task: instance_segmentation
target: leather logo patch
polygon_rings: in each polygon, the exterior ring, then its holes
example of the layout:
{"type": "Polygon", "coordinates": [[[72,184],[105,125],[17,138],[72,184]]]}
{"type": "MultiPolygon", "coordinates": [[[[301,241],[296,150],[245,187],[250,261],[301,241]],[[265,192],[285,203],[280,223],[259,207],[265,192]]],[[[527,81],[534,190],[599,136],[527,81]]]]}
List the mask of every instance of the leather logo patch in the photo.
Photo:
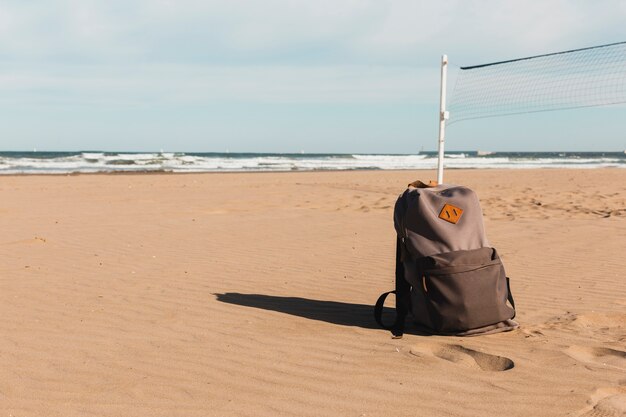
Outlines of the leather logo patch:
{"type": "Polygon", "coordinates": [[[451,223],[456,224],[459,220],[463,212],[461,208],[454,206],[450,204],[445,204],[440,213],[438,217],[451,223]]]}

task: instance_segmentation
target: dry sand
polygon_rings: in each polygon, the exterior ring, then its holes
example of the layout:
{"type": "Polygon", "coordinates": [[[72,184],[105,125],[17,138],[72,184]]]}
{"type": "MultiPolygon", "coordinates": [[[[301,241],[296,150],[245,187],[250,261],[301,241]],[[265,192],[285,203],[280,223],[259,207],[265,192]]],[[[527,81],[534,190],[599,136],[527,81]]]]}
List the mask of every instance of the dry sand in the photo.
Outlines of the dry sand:
{"type": "Polygon", "coordinates": [[[411,331],[397,341],[373,322],[372,305],[380,293],[393,288],[394,234],[391,218],[394,201],[410,180],[433,178],[434,172],[337,172],[258,174],[24,176],[0,177],[0,416],[482,416],[626,416],[626,170],[602,169],[594,170],[499,170],[447,171],[447,182],[473,186],[482,200],[489,239],[503,257],[518,306],[519,330],[474,338],[420,336],[411,331]]]}

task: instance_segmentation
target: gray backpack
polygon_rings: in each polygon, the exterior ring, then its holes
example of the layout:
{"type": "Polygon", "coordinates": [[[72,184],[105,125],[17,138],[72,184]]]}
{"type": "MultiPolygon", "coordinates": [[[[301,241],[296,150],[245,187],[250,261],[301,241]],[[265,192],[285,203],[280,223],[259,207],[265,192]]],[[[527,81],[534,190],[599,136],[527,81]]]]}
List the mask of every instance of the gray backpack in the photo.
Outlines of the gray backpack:
{"type": "Polygon", "coordinates": [[[431,186],[416,180],[397,200],[394,211],[394,223],[397,234],[396,263],[396,289],[380,296],[375,307],[375,319],[384,328],[392,331],[394,337],[402,337],[406,317],[410,312],[419,329],[428,333],[463,336],[500,332],[514,329],[519,325],[512,320],[515,316],[515,306],[503,265],[495,249],[490,246],[485,235],[481,208],[476,194],[467,187],[447,184],[431,186]],[[396,321],[390,325],[383,324],[382,315],[385,298],[392,293],[396,295],[396,321]]]}

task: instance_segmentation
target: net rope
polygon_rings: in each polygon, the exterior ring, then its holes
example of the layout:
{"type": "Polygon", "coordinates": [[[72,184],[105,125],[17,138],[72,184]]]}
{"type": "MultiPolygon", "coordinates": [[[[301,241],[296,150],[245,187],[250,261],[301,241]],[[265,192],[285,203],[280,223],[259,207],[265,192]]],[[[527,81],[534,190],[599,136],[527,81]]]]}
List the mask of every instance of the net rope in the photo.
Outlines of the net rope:
{"type": "Polygon", "coordinates": [[[612,44],[536,56],[467,67],[460,67],[455,85],[447,109],[450,113],[448,125],[464,120],[537,112],[549,111],[626,103],[626,41],[612,44]]]}

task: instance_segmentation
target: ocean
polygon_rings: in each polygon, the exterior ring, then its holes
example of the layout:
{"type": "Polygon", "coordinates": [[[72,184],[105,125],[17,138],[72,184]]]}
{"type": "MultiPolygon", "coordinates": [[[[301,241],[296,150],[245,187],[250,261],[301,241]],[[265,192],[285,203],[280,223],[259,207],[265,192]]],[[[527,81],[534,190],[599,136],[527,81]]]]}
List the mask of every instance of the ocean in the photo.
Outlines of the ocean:
{"type": "MultiPolygon", "coordinates": [[[[196,153],[192,152],[178,153],[158,152],[154,153],[114,152],[32,152],[0,152],[0,174],[51,174],[131,172],[237,172],[335,170],[400,170],[435,169],[437,164],[437,152],[422,152],[413,155],[401,154],[292,154],[270,153],[196,153]]],[[[626,154],[622,152],[491,152],[470,151],[446,153],[445,169],[477,169],[494,168],[507,169],[530,168],[602,168],[611,167],[626,168],[626,154]]]]}

